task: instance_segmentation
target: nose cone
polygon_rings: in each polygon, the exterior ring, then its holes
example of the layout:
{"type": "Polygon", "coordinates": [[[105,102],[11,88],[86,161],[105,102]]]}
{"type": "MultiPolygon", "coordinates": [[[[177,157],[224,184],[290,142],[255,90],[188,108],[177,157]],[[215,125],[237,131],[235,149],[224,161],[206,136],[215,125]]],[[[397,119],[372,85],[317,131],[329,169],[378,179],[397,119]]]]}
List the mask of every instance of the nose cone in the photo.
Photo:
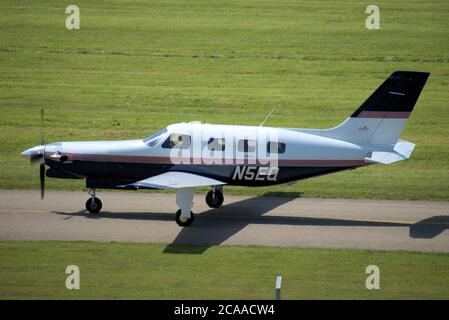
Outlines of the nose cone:
{"type": "Polygon", "coordinates": [[[45,147],[44,145],[41,145],[28,149],[21,153],[22,156],[30,160],[34,160],[38,159],[42,157],[44,153],[44,149],[45,147]]]}

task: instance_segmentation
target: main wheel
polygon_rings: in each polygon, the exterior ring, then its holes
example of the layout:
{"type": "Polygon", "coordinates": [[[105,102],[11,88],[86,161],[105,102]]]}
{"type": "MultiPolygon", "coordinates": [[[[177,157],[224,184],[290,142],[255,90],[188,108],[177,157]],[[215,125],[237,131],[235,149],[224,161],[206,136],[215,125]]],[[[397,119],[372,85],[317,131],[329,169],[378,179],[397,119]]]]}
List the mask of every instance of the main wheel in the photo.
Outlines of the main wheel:
{"type": "Polygon", "coordinates": [[[215,192],[211,190],[211,191],[208,192],[206,196],[206,202],[208,206],[212,208],[216,208],[220,207],[223,203],[224,199],[223,193],[217,190],[215,192]]]}
{"type": "Polygon", "coordinates": [[[184,226],[189,226],[193,223],[194,219],[194,213],[192,212],[190,212],[191,217],[189,218],[181,217],[181,209],[179,209],[176,213],[176,219],[175,217],[176,222],[179,226],[186,227],[184,226]]]}
{"type": "Polygon", "coordinates": [[[92,198],[88,199],[86,202],[86,209],[91,213],[99,213],[102,207],[102,203],[100,199],[96,197],[95,197],[93,202],[92,198]]]}

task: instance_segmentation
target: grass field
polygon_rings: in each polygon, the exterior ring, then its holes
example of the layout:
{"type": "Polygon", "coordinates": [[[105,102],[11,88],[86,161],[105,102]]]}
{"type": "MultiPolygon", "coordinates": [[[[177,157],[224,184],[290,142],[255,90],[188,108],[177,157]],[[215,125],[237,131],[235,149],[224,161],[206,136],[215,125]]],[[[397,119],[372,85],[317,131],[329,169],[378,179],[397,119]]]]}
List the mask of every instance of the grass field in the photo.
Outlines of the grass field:
{"type": "Polygon", "coordinates": [[[0,245],[1,256],[0,263],[0,299],[93,299],[241,299],[273,299],[275,278],[278,272],[283,277],[282,294],[283,299],[449,299],[449,255],[420,253],[284,248],[216,246],[199,255],[194,253],[197,247],[183,246],[172,247],[171,251],[177,253],[164,253],[165,246],[158,244],[103,244],[88,242],[18,242],[2,241],[0,245]],[[75,264],[80,268],[80,290],[67,290],[65,286],[65,267],[75,264]],[[380,268],[380,290],[369,290],[365,289],[366,267],[373,264],[380,268]]]}
{"type": "MultiPolygon", "coordinates": [[[[365,25],[365,1],[128,1],[77,1],[81,11],[81,30],[65,30],[65,2],[53,0],[29,1],[0,0],[2,11],[0,21],[0,188],[38,188],[37,169],[19,156],[20,151],[39,143],[39,109],[46,108],[46,141],[141,138],[171,123],[194,120],[213,123],[258,125],[274,106],[276,111],[265,125],[292,127],[331,127],[343,121],[394,70],[417,70],[432,73],[402,137],[418,144],[411,160],[387,166],[378,166],[302,181],[294,185],[259,189],[227,188],[232,193],[261,194],[268,192],[301,192],[307,197],[377,198],[449,200],[449,4],[448,0],[414,1],[375,1],[381,12],[381,30],[366,30],[365,25]]],[[[81,181],[49,180],[46,185],[52,189],[78,189],[84,187],[81,181]]]]}

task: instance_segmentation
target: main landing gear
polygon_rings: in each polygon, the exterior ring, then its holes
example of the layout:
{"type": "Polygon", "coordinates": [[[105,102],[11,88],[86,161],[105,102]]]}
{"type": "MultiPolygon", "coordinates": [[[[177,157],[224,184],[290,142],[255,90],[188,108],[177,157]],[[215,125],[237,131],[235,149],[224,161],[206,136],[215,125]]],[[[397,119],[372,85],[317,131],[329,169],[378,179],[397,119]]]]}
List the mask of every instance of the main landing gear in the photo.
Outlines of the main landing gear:
{"type": "MultiPolygon", "coordinates": [[[[176,212],[176,216],[175,220],[178,225],[184,227],[189,226],[193,223],[194,219],[194,214],[191,210],[194,193],[194,188],[182,188],[176,190],[176,202],[180,209],[176,212]]],[[[210,208],[216,208],[220,207],[223,203],[224,199],[222,186],[214,186],[212,190],[207,193],[206,198],[206,202],[210,208]]]]}
{"type": "MultiPolygon", "coordinates": [[[[194,188],[182,188],[176,190],[176,202],[180,209],[176,213],[175,221],[178,225],[184,227],[189,226],[193,223],[194,219],[194,214],[191,210],[194,193],[194,188]]],[[[223,203],[224,197],[222,192],[223,188],[222,186],[214,186],[212,190],[207,193],[206,198],[206,202],[210,208],[216,208],[220,207],[223,203]]],[[[88,212],[96,214],[100,212],[102,208],[102,203],[100,199],[96,197],[96,190],[92,189],[89,193],[90,197],[86,202],[86,208],[88,212]]]]}
{"type": "Polygon", "coordinates": [[[194,219],[194,214],[191,210],[190,213],[190,218],[185,217],[181,216],[181,209],[180,209],[176,212],[176,216],[175,220],[178,225],[183,227],[188,226],[189,226],[193,223],[194,219]]]}
{"type": "Polygon", "coordinates": [[[194,215],[192,211],[191,212],[193,198],[194,194],[194,188],[180,188],[182,189],[177,189],[176,194],[176,202],[180,209],[176,213],[176,217],[175,219],[177,224],[182,227],[189,226],[193,223],[194,219],[194,215]]]}
{"type": "MultiPolygon", "coordinates": [[[[176,190],[176,204],[181,208],[176,213],[176,222],[179,226],[184,227],[190,226],[195,218],[195,216],[192,211],[192,206],[193,196],[195,192],[193,188],[184,188],[176,190]]],[[[220,207],[223,203],[224,198],[223,195],[223,186],[214,186],[212,190],[207,193],[206,198],[206,202],[208,206],[212,208],[216,208],[220,207]]]]}
{"type": "Polygon", "coordinates": [[[208,192],[205,199],[207,204],[210,208],[218,208],[222,205],[224,200],[223,192],[223,187],[221,186],[214,186],[212,190],[208,192]]]}
{"type": "Polygon", "coordinates": [[[91,213],[99,213],[102,207],[102,203],[100,199],[96,197],[96,191],[97,190],[93,189],[89,192],[89,195],[92,197],[86,201],[86,209],[91,213]]]}

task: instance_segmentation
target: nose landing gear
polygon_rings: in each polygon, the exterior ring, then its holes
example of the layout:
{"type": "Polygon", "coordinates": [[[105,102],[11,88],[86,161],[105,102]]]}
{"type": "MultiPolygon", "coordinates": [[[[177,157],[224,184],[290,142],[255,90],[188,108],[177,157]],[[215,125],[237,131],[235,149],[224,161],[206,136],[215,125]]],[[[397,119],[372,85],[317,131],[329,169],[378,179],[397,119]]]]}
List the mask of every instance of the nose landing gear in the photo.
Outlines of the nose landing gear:
{"type": "Polygon", "coordinates": [[[99,213],[102,207],[102,203],[100,199],[96,197],[96,193],[95,189],[92,189],[89,193],[89,194],[91,197],[91,198],[87,200],[85,206],[86,206],[86,210],[90,212],[91,213],[99,213]]]}

